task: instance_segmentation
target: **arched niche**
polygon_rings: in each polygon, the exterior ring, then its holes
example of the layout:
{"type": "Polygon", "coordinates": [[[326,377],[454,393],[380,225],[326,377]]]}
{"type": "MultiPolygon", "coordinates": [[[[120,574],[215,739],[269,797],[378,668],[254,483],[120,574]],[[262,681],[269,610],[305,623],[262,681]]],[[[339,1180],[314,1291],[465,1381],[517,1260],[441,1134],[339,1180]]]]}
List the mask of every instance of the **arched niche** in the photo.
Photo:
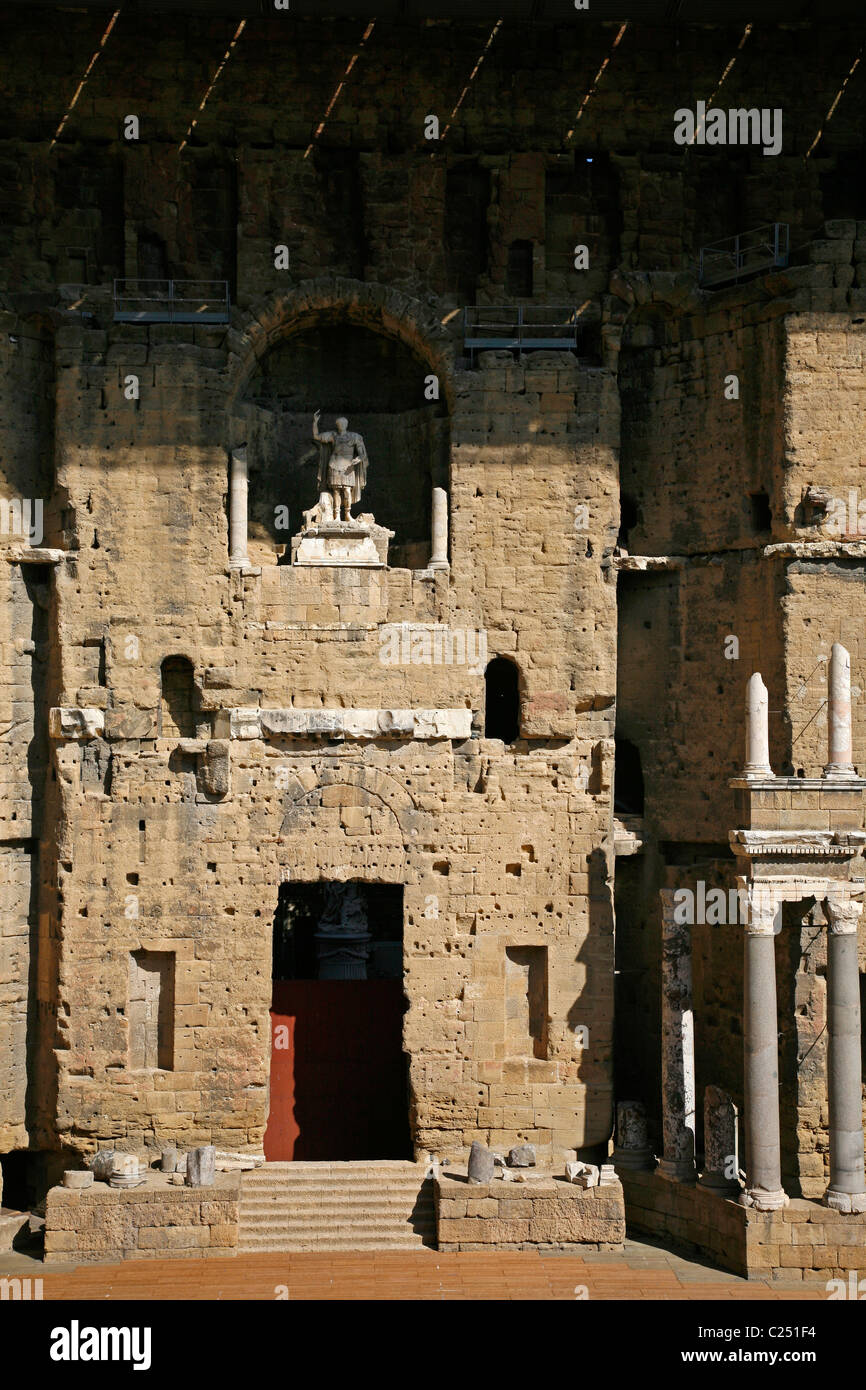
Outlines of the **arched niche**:
{"type": "Polygon", "coordinates": [[[433,369],[398,339],[342,317],[336,312],[309,323],[275,343],[259,360],[235,412],[245,418],[250,468],[249,503],[249,553],[252,564],[273,563],[302,526],[304,512],[317,502],[317,454],[311,435],[313,412],[321,410],[320,431],[333,430],[337,416],[346,416],[350,430],[363,435],[369,460],[367,487],[352,514],[372,513],[377,523],[393,531],[388,563],[396,567],[425,568],[431,555],[431,501],[433,487],[449,488],[450,428],[442,381],[439,400],[427,400],[433,369]]]}

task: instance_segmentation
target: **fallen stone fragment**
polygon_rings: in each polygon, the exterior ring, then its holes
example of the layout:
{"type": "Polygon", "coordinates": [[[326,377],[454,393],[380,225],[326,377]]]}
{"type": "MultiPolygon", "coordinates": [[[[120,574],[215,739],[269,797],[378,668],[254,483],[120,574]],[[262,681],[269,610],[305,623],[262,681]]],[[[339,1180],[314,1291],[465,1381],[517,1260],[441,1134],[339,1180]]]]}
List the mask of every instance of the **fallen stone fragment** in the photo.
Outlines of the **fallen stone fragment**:
{"type": "Polygon", "coordinates": [[[215,1178],[215,1149],[213,1145],[207,1145],[192,1150],[187,1157],[186,1185],[193,1187],[208,1186],[213,1185],[215,1178]]]}
{"type": "Polygon", "coordinates": [[[470,1151],[468,1166],[468,1176],[469,1182],[478,1184],[490,1182],[493,1178],[495,1169],[494,1155],[477,1141],[473,1141],[470,1151]]]}
{"type": "Polygon", "coordinates": [[[516,1145],[509,1151],[508,1158],[508,1163],[510,1167],[519,1168],[532,1167],[536,1166],[536,1152],[534,1146],[530,1144],[516,1145]]]}

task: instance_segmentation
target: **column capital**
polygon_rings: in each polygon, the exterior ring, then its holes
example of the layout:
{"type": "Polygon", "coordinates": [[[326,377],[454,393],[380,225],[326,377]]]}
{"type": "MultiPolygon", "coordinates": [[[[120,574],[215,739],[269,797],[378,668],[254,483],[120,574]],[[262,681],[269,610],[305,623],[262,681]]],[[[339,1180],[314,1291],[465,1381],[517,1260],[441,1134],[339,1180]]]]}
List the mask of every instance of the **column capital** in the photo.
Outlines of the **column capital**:
{"type": "Polygon", "coordinates": [[[748,913],[748,920],[745,926],[746,935],[777,935],[781,927],[781,901],[776,892],[765,884],[757,884],[753,881],[747,885],[748,913]]]}
{"type": "Polygon", "coordinates": [[[863,909],[862,903],[850,899],[834,898],[829,897],[824,900],[823,907],[828,923],[830,934],[837,935],[856,934],[863,909]]]}

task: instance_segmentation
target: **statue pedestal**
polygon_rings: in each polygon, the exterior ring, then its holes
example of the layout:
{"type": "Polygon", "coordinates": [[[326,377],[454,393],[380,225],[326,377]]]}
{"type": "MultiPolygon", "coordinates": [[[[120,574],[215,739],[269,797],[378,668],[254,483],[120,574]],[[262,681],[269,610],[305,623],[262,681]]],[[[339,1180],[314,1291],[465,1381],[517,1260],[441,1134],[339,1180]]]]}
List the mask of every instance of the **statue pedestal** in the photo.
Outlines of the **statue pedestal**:
{"type": "Polygon", "coordinates": [[[318,524],[292,538],[292,564],[300,566],[333,566],[379,568],[387,567],[388,543],[395,533],[375,524],[371,516],[364,516],[354,523],[330,522],[318,524]]]}

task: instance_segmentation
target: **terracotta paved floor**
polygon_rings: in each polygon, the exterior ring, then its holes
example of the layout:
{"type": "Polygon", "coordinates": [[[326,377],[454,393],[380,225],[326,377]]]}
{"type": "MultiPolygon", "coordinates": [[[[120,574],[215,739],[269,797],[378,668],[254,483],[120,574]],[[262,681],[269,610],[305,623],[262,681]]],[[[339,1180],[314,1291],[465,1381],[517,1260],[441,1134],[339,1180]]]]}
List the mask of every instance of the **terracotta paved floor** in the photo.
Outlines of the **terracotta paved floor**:
{"type": "Polygon", "coordinates": [[[0,1274],[26,1274],[43,1279],[45,1300],[161,1299],[166,1300],[273,1300],[278,1285],[287,1285],[290,1299],[387,1300],[446,1299],[574,1300],[576,1286],[584,1285],[593,1300],[794,1300],[827,1298],[823,1284],[750,1282],[631,1239],[622,1254],[559,1255],[524,1252],[442,1254],[432,1251],[393,1253],[248,1255],[222,1260],[147,1260],[114,1265],[80,1266],[55,1272],[24,1256],[0,1255],[0,1274]]]}

